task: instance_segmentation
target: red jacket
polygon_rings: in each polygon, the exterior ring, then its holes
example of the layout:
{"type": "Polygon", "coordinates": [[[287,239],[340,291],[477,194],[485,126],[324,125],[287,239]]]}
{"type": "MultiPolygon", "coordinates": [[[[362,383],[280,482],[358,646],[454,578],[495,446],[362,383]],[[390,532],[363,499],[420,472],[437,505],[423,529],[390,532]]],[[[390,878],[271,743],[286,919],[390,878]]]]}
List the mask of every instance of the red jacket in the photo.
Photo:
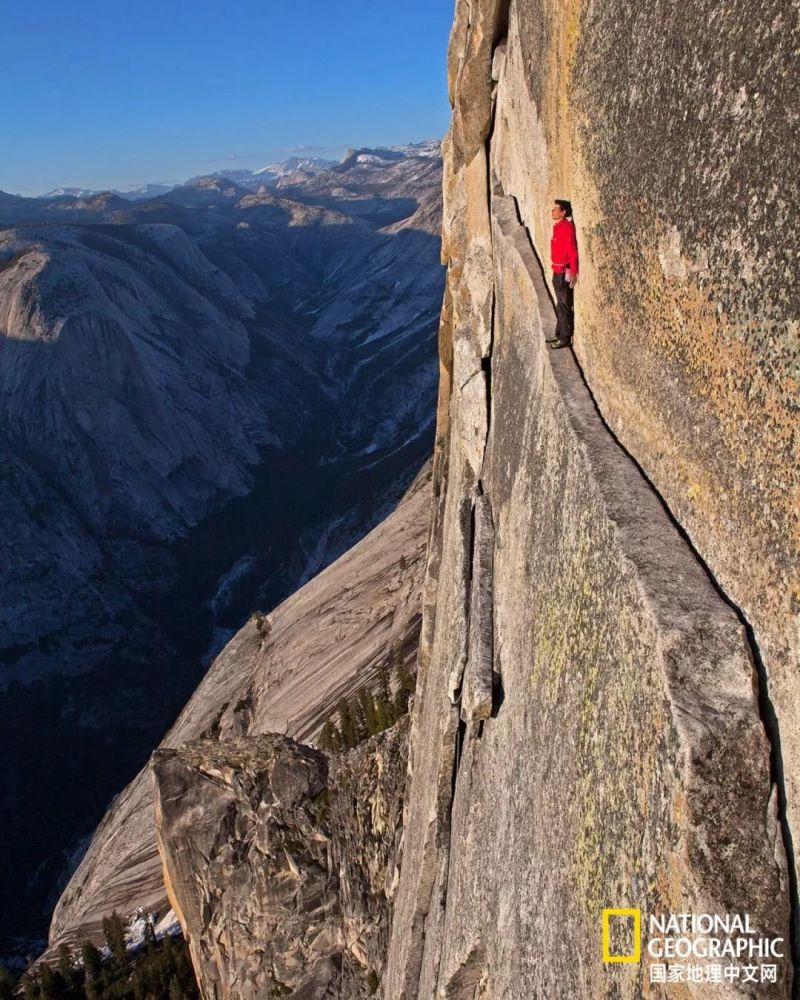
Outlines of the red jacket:
{"type": "Polygon", "coordinates": [[[575,227],[571,220],[564,218],[554,225],[551,243],[551,258],[553,273],[562,273],[568,268],[572,274],[578,275],[578,252],[575,227]]]}

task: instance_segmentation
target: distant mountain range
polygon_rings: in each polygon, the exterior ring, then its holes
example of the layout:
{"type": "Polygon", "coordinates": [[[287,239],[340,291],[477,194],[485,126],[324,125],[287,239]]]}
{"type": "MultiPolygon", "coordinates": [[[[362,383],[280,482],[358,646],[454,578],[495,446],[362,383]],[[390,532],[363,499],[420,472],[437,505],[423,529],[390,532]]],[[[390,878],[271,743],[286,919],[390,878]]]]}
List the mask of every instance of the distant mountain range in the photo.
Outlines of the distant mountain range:
{"type": "MultiPolygon", "coordinates": [[[[110,193],[132,201],[143,200],[161,195],[178,185],[149,183],[139,187],[126,190],[112,189],[110,193]]],[[[71,187],[59,187],[36,197],[47,200],[59,198],[85,198],[101,194],[100,190],[71,187]]]]}
{"type": "MultiPolygon", "coordinates": [[[[262,184],[275,185],[282,179],[295,174],[312,175],[326,171],[336,166],[336,161],[318,157],[304,157],[292,156],[283,161],[276,162],[252,171],[240,168],[217,171],[210,176],[229,178],[241,186],[256,189],[262,184]]],[[[61,198],[85,199],[104,193],[109,193],[130,201],[138,201],[158,197],[182,185],[156,182],[125,190],[114,188],[107,192],[97,189],[70,187],[59,187],[36,197],[42,200],[51,200],[61,198]]],[[[409,157],[438,158],[440,154],[440,140],[425,140],[417,143],[370,149],[349,149],[341,162],[345,163],[354,155],[372,158],[371,162],[378,163],[409,157]]],[[[199,175],[184,183],[191,183],[206,175],[199,175]]]]}

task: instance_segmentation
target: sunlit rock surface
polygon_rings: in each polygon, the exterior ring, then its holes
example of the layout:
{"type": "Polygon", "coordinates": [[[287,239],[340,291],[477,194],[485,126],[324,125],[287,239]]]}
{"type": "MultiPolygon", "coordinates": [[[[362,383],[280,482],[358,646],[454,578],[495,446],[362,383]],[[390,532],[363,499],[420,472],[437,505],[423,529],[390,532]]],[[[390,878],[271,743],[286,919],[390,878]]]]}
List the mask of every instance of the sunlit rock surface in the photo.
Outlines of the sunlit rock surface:
{"type": "MultiPolygon", "coordinates": [[[[601,914],[603,907],[636,907],[645,914],[677,912],[749,913],[760,935],[788,938],[791,901],[780,768],[782,746],[791,818],[796,742],[796,610],[790,601],[796,572],[796,417],[789,388],[796,376],[796,291],[786,283],[797,245],[790,228],[764,240],[789,203],[784,157],[794,112],[787,98],[792,37],[785,4],[762,10],[701,4],[683,18],[668,5],[458,2],[448,58],[453,120],[445,148],[443,253],[449,275],[440,333],[440,394],[434,469],[434,509],[411,745],[402,860],[383,995],[388,1000],[709,996],[707,984],[649,985],[648,963],[607,965],[602,962],[601,914]],[[572,197],[582,255],[575,356],[544,346],[556,326],[549,289],[550,208],[555,197],[572,197]],[[488,718],[483,703],[490,654],[494,694],[488,718]],[[776,726],[767,707],[767,681],[778,713],[776,726]],[[718,581],[741,609],[742,616],[723,598],[718,581]]],[[[777,984],[726,981],[715,996],[789,996],[792,963],[780,961],[777,984]]]]}
{"type": "Polygon", "coordinates": [[[154,762],[157,828],[168,890],[183,924],[203,997],[225,1000],[249,1000],[276,995],[322,998],[372,996],[380,983],[388,934],[389,898],[394,882],[406,770],[407,726],[405,721],[349,753],[329,755],[277,735],[197,742],[176,750],[158,750],[154,762]]]}

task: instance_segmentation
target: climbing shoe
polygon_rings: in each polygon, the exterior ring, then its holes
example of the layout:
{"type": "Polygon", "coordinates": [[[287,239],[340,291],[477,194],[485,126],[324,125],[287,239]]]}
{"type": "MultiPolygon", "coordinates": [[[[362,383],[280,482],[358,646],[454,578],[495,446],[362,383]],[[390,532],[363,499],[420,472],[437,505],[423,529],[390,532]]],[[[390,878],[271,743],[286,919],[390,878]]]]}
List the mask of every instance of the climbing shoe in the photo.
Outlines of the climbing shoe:
{"type": "Polygon", "coordinates": [[[559,340],[560,338],[558,334],[555,334],[555,335],[548,337],[545,338],[545,342],[549,344],[549,343],[553,343],[559,340]]]}
{"type": "Polygon", "coordinates": [[[548,346],[552,349],[558,349],[572,346],[571,345],[571,341],[558,338],[552,341],[547,340],[548,346]]]}

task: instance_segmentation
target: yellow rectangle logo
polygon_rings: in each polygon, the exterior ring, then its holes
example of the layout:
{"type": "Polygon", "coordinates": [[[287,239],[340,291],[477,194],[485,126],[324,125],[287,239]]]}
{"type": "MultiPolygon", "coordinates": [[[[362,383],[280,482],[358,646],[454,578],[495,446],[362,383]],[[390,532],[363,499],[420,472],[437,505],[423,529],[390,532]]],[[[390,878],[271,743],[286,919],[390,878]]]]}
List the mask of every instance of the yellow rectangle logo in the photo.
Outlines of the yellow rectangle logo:
{"type": "Polygon", "coordinates": [[[638,963],[641,959],[641,913],[639,909],[607,908],[602,910],[602,939],[603,961],[607,963],[638,963]],[[626,955],[612,954],[610,940],[611,934],[610,921],[612,917],[627,918],[633,918],[633,935],[634,949],[632,954],[626,955]]]}

